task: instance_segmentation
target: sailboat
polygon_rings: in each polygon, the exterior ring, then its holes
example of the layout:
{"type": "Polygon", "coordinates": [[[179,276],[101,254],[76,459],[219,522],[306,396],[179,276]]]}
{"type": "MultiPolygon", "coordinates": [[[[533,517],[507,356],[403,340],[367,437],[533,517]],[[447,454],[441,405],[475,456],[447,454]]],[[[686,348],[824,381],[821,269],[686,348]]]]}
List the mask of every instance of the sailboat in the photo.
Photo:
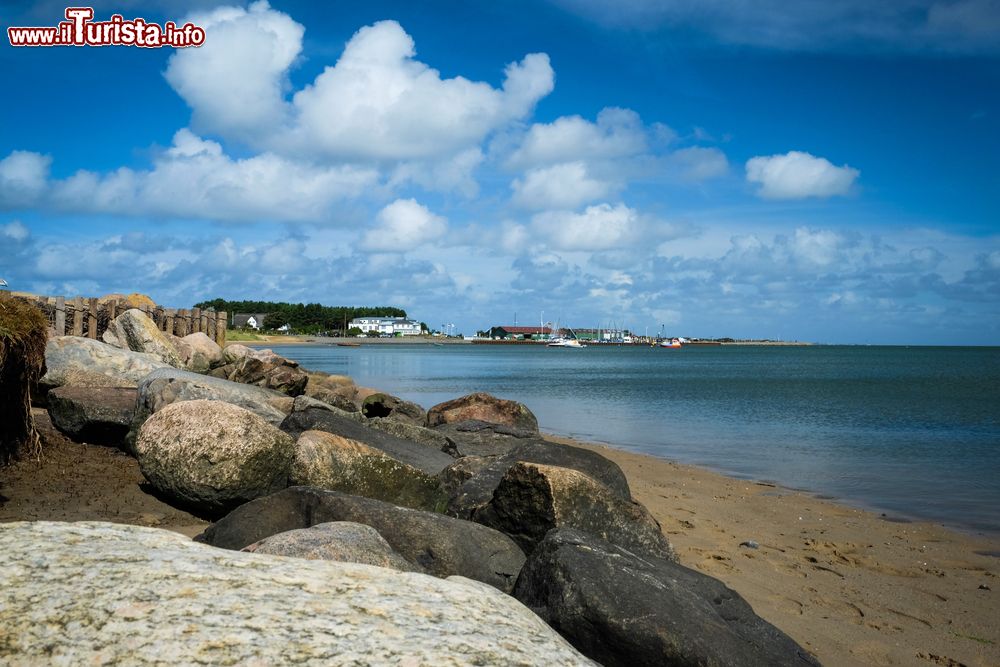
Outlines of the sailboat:
{"type": "MultiPolygon", "coordinates": [[[[547,344],[548,347],[576,348],[578,349],[588,347],[581,343],[575,336],[571,338],[567,336],[560,335],[550,340],[547,344]]],[[[572,329],[567,331],[572,334],[572,329]]]]}

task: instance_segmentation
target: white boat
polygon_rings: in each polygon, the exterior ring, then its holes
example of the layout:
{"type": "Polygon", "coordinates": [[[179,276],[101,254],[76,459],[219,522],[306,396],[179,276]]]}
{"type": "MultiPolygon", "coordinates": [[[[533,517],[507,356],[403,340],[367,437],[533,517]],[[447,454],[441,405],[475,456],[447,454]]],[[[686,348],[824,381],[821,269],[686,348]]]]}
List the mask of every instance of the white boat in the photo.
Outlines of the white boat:
{"type": "Polygon", "coordinates": [[[553,347],[582,348],[588,347],[578,340],[568,338],[561,337],[550,340],[546,346],[553,347]]]}
{"type": "Polygon", "coordinates": [[[659,346],[663,348],[673,349],[677,349],[682,347],[682,343],[680,339],[674,338],[675,339],[661,341],[659,346]]]}

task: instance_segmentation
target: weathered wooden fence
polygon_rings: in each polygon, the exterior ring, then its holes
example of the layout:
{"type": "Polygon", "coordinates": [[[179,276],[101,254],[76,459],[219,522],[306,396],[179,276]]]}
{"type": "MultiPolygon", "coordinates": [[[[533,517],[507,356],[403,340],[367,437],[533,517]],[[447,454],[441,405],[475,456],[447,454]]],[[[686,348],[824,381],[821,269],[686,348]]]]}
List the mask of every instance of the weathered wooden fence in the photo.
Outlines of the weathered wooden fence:
{"type": "MultiPolygon", "coordinates": [[[[95,298],[52,296],[42,296],[16,292],[12,295],[37,305],[45,314],[57,335],[70,335],[99,339],[115,317],[131,307],[119,301],[111,300],[102,302],[95,298]]],[[[143,305],[135,307],[150,317],[160,330],[180,337],[201,331],[221,345],[225,344],[227,321],[227,313],[223,311],[192,309],[173,309],[156,306],[143,305]]]]}

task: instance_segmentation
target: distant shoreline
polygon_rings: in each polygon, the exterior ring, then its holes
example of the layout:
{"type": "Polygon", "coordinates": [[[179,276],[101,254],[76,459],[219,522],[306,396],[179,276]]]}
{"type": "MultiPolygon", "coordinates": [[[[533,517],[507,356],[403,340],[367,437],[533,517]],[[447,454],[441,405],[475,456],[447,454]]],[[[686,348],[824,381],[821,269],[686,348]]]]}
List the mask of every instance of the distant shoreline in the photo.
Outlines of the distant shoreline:
{"type": "MultiPolygon", "coordinates": [[[[545,346],[545,342],[525,341],[506,341],[498,340],[421,337],[368,338],[338,337],[267,335],[261,334],[262,340],[253,341],[237,340],[227,340],[226,344],[240,344],[252,347],[276,345],[316,345],[353,347],[363,345],[469,345],[474,344],[487,345],[545,346]]],[[[814,346],[812,342],[788,341],[734,341],[732,342],[697,342],[684,344],[691,347],[727,347],[750,346],[758,347],[769,346],[814,346]]],[[[594,343],[592,347],[648,347],[652,343],[594,343]]]]}

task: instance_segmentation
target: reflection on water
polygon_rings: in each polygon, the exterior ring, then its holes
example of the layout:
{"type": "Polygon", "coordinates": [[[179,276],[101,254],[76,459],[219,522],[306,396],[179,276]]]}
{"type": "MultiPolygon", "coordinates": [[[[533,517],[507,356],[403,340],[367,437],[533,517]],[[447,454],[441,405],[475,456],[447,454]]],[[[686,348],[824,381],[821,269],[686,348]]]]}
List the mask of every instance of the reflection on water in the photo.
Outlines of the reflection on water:
{"type": "Polygon", "coordinates": [[[350,375],[361,385],[376,387],[428,407],[466,393],[484,391],[525,402],[539,418],[542,429],[709,467],[736,476],[766,479],[898,513],[977,529],[1000,530],[1000,348],[810,347],[711,347],[670,350],[642,347],[592,347],[581,350],[518,346],[370,346],[353,348],[327,346],[275,348],[309,368],[350,375]]]}

